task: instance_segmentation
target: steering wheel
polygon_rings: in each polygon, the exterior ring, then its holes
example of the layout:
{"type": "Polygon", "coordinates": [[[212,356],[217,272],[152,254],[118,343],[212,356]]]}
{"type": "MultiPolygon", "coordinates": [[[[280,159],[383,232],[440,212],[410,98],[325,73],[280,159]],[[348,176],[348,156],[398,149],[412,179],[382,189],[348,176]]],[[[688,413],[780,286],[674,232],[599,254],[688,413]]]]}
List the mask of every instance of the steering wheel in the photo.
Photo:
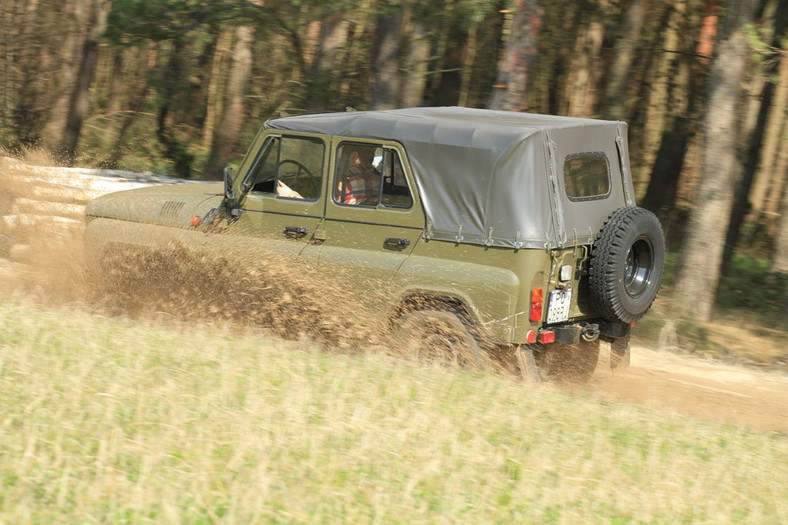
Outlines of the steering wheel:
{"type": "Polygon", "coordinates": [[[283,166],[290,164],[294,165],[296,169],[292,180],[297,181],[304,177],[304,173],[308,178],[314,178],[314,174],[305,166],[301,163],[295,160],[290,159],[286,159],[279,163],[279,179],[285,178],[282,175],[284,170],[283,166]]]}

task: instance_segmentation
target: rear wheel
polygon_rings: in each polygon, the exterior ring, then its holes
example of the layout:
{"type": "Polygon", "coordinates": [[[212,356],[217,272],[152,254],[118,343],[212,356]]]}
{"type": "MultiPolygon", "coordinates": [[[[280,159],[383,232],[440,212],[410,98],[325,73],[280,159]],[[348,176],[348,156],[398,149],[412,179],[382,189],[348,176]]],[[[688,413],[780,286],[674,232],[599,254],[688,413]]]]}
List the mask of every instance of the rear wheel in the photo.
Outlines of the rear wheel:
{"type": "Polygon", "coordinates": [[[394,329],[394,336],[401,350],[409,357],[424,365],[478,369],[485,367],[490,358],[474,336],[470,328],[454,312],[431,310],[415,310],[404,314],[397,320],[394,329]]]}
{"type": "Polygon", "coordinates": [[[592,377],[598,362],[599,354],[599,340],[593,341],[581,341],[577,344],[567,345],[552,344],[548,346],[534,345],[534,356],[541,375],[550,381],[573,383],[585,383],[592,377]]]}

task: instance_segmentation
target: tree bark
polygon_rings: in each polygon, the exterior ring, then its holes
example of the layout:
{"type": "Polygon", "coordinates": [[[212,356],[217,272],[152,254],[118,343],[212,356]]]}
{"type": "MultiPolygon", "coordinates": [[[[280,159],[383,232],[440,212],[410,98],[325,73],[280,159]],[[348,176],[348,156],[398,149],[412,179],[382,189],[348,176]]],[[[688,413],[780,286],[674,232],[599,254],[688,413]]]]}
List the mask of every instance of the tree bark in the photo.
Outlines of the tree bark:
{"type": "Polygon", "coordinates": [[[663,133],[656,159],[653,165],[645,197],[641,200],[641,206],[654,212],[663,223],[667,236],[672,233],[673,214],[678,191],[678,186],[681,176],[685,158],[691,139],[694,134],[694,123],[692,119],[675,115],[663,133]]]}
{"type": "Polygon", "coordinates": [[[576,41],[574,65],[571,69],[569,77],[571,81],[567,82],[567,110],[564,114],[571,116],[584,117],[592,117],[596,100],[597,85],[599,80],[600,56],[604,35],[604,24],[598,19],[599,15],[595,14],[587,27],[582,30],[576,41]]]}
{"type": "Polygon", "coordinates": [[[666,86],[662,102],[665,122],[652,168],[646,193],[641,202],[642,206],[654,212],[661,220],[667,236],[677,240],[684,231],[681,227],[673,228],[677,218],[676,201],[678,194],[678,186],[682,175],[685,157],[698,127],[696,123],[700,104],[696,92],[701,90],[700,62],[693,57],[701,14],[698,5],[678,3],[675,12],[678,19],[667,36],[666,43],[669,52],[662,76],[666,86]]]}
{"type": "Polygon", "coordinates": [[[318,48],[313,66],[314,71],[322,75],[331,75],[336,74],[340,62],[340,58],[347,45],[349,26],[349,22],[343,18],[342,13],[332,13],[322,21],[320,29],[318,48]]]}
{"type": "MultiPolygon", "coordinates": [[[[760,97],[760,105],[756,123],[750,134],[744,164],[742,176],[737,183],[726,240],[722,263],[722,274],[727,276],[734,250],[737,244],[742,223],[751,208],[750,195],[761,155],[762,147],[775,91],[776,80],[773,76],[774,71],[764,71],[766,76],[760,97]]],[[[768,65],[778,63],[776,59],[779,55],[782,42],[788,26],[788,1],[780,1],[775,14],[775,21],[771,46],[774,51],[771,61],[765,61],[768,65]]]]}
{"type": "Polygon", "coordinates": [[[89,111],[90,99],[90,87],[95,74],[99,53],[99,40],[106,28],[107,15],[111,4],[105,0],[94,0],[91,5],[91,17],[90,28],[82,47],[82,55],[75,88],[71,95],[62,148],[64,159],[68,164],[73,163],[75,157],[83,123],[89,111]]]}
{"type": "Polygon", "coordinates": [[[53,146],[57,146],[63,142],[70,101],[75,81],[79,72],[78,64],[80,57],[80,41],[79,34],[85,22],[86,14],[82,12],[86,7],[82,2],[71,0],[64,3],[64,13],[66,20],[72,23],[67,24],[62,36],[61,48],[62,50],[61,65],[57,81],[57,89],[59,93],[55,101],[48,121],[42,132],[43,140],[53,146]]]}
{"type": "Polygon", "coordinates": [[[542,19],[544,12],[540,0],[515,0],[516,10],[502,58],[494,93],[489,104],[490,109],[514,111],[521,111],[527,104],[526,96],[533,80],[533,65],[538,49],[538,43],[542,19]]]}
{"type": "Polygon", "coordinates": [[[416,20],[412,17],[409,23],[408,46],[405,68],[406,74],[403,80],[401,99],[403,107],[415,107],[423,105],[426,86],[428,65],[431,43],[424,23],[420,20],[416,20]]]}
{"type": "Polygon", "coordinates": [[[112,65],[112,70],[111,77],[109,81],[109,90],[107,98],[106,114],[113,115],[119,111],[121,107],[121,99],[123,92],[123,72],[124,64],[122,48],[117,48],[113,50],[112,65]]]}
{"type": "MultiPolygon", "coordinates": [[[[136,81],[126,86],[129,93],[127,98],[129,106],[125,112],[111,152],[104,164],[107,168],[117,169],[126,143],[126,135],[141,113],[150,90],[151,84],[148,71],[154,70],[158,53],[156,45],[151,45],[140,58],[135,76],[136,81]]],[[[141,50],[135,48],[136,53],[140,54],[141,50]]]]}
{"type": "Polygon", "coordinates": [[[244,114],[244,101],[249,77],[251,73],[252,61],[251,45],[252,41],[252,28],[248,26],[242,26],[237,29],[235,42],[223,110],[219,125],[215,130],[213,142],[205,174],[208,179],[220,179],[224,168],[232,155],[233,147],[237,140],[244,114]]]}
{"type": "Polygon", "coordinates": [[[342,73],[341,64],[341,59],[346,50],[350,25],[349,21],[343,18],[342,13],[331,13],[321,22],[317,49],[312,66],[312,72],[307,83],[307,105],[313,111],[320,111],[332,106],[338,92],[337,79],[342,73]]]}
{"type": "Polygon", "coordinates": [[[222,101],[222,88],[220,80],[224,77],[227,62],[228,62],[232,53],[232,48],[233,32],[229,30],[221,32],[217,37],[213,55],[206,97],[206,111],[201,133],[202,137],[202,145],[206,148],[211,148],[213,144],[214,132],[217,115],[221,113],[222,101]]]}
{"type": "Polygon", "coordinates": [[[626,109],[629,102],[627,81],[635,58],[635,52],[642,33],[644,20],[644,10],[643,0],[631,0],[624,19],[623,35],[616,40],[613,52],[613,61],[610,68],[602,102],[600,112],[603,117],[615,120],[624,119],[626,115],[626,109]]]}
{"type": "Polygon", "coordinates": [[[733,201],[733,189],[738,176],[736,159],[737,133],[737,106],[740,90],[739,84],[743,75],[748,53],[747,43],[744,33],[744,25],[752,20],[753,0],[739,0],[729,3],[725,27],[721,33],[718,51],[711,68],[710,91],[704,123],[704,148],[701,175],[682,250],[682,254],[676,288],[681,307],[691,319],[701,322],[710,322],[719,281],[724,239],[733,201]]]}
{"type": "Polygon", "coordinates": [[[394,13],[381,16],[378,21],[376,44],[376,51],[374,61],[374,77],[370,105],[370,109],[377,110],[392,109],[398,107],[400,102],[399,54],[402,38],[403,12],[399,9],[394,13]]]}
{"type": "Polygon", "coordinates": [[[788,180],[787,178],[783,190],[782,207],[778,228],[778,232],[775,241],[775,251],[771,268],[773,271],[788,274],[788,180]]]}

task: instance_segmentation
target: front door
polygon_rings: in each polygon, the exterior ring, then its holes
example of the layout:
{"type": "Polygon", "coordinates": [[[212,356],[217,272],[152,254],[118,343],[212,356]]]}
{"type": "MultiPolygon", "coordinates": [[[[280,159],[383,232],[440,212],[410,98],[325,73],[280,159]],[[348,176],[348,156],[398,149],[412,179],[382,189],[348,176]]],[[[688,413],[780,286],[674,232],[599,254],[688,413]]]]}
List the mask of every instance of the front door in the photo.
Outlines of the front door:
{"type": "Polygon", "coordinates": [[[262,238],[273,251],[295,256],[300,255],[316,261],[321,243],[314,238],[322,223],[326,190],[325,175],[328,157],[328,146],[321,137],[308,134],[267,135],[243,178],[242,187],[245,194],[241,204],[242,212],[239,224],[245,235],[262,238]]]}

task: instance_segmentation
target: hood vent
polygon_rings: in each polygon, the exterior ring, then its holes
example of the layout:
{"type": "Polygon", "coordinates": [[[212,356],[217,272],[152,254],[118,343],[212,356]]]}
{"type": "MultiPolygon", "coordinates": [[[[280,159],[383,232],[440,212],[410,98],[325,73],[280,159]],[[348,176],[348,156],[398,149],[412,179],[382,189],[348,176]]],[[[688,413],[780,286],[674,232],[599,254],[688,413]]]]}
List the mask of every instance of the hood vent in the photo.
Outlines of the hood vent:
{"type": "Polygon", "coordinates": [[[176,218],[186,202],[180,201],[166,201],[161,208],[160,215],[164,217],[172,218],[176,218]]]}

